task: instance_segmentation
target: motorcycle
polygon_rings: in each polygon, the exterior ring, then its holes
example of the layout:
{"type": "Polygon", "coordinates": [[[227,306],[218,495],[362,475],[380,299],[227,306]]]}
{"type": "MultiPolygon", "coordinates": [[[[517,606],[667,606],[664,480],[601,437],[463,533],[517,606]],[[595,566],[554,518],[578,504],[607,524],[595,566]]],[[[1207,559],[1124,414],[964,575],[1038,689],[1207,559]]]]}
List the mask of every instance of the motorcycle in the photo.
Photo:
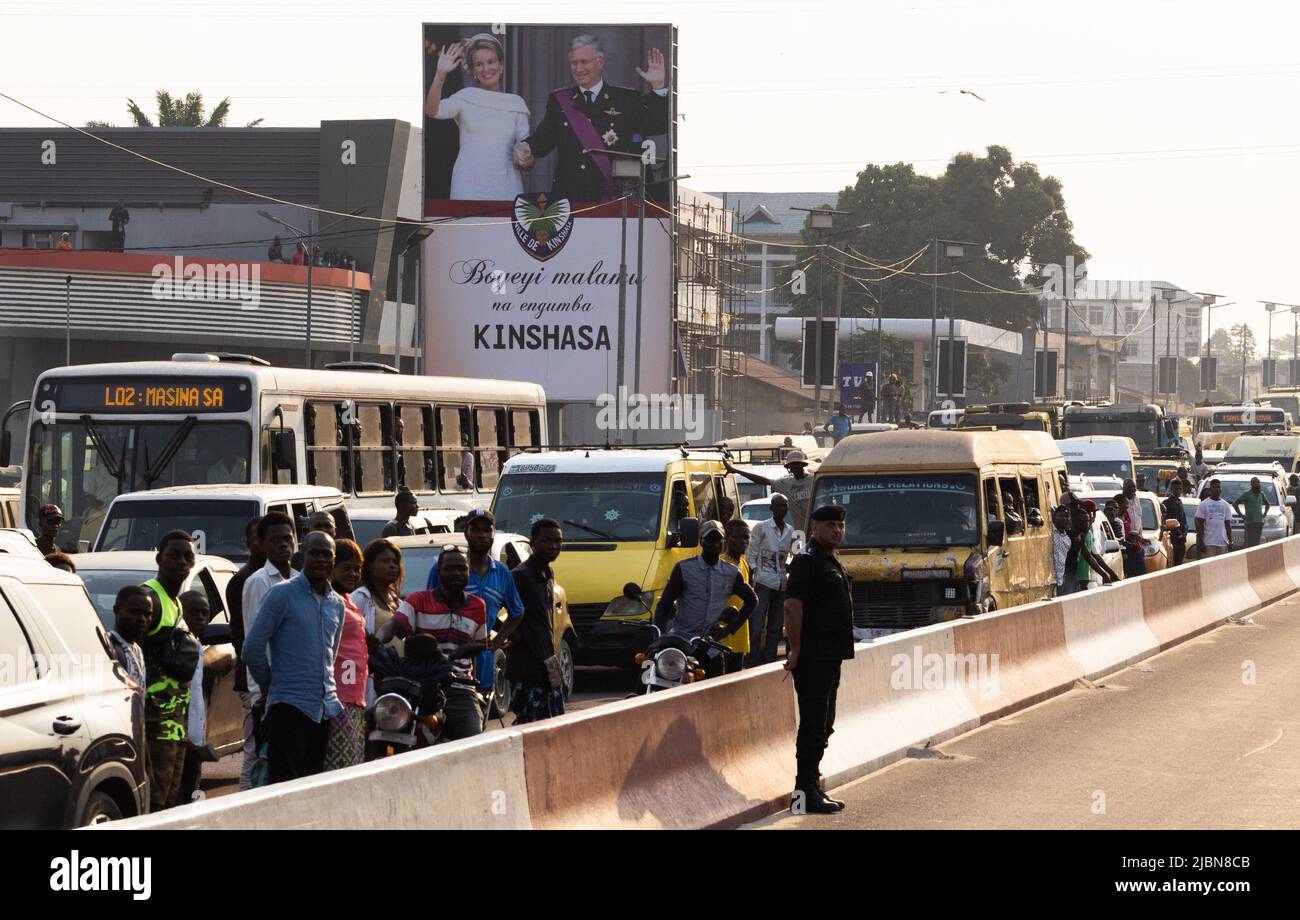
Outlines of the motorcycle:
{"type": "MultiPolygon", "coordinates": [[[[697,636],[690,639],[674,636],[663,636],[660,629],[652,623],[641,623],[637,627],[653,631],[654,637],[643,652],[636,654],[634,661],[641,669],[640,683],[642,688],[636,695],[643,695],[669,689],[724,673],[727,647],[711,636],[697,636]]],[[[641,606],[648,613],[650,609],[643,600],[639,586],[630,581],[624,588],[623,596],[627,600],[641,606]]]]}
{"type": "Polygon", "coordinates": [[[436,744],[441,739],[446,721],[447,690],[454,685],[476,690],[476,681],[456,675],[452,661],[473,658],[484,650],[484,644],[474,643],[457,646],[449,655],[444,653],[433,636],[418,634],[405,640],[405,657],[400,657],[393,647],[379,647],[369,654],[369,669],[374,682],[376,699],[365,711],[367,731],[365,757],[367,761],[436,744]]]}

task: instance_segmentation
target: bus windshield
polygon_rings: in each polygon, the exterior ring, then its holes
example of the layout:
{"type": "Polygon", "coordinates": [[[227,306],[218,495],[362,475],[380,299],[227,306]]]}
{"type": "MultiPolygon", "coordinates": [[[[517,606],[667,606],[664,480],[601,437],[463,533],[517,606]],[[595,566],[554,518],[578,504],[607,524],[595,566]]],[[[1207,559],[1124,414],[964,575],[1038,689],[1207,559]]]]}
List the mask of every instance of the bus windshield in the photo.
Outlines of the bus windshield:
{"type": "Polygon", "coordinates": [[[1139,450],[1151,450],[1161,447],[1159,419],[1154,415],[1137,417],[1133,415],[1117,416],[1096,414],[1066,413],[1064,424],[1064,434],[1066,438],[1100,435],[1108,435],[1132,438],[1139,450]]]}
{"type": "Polygon", "coordinates": [[[27,461],[28,526],[36,530],[38,508],[51,503],[60,505],[65,517],[65,533],[76,534],[76,539],[93,541],[110,503],[118,494],[178,485],[248,483],[252,432],[246,423],[189,418],[156,422],[122,421],[84,416],[82,420],[32,424],[27,461]]]}
{"type": "Polygon", "coordinates": [[[973,474],[900,474],[818,476],[812,504],[814,508],[830,504],[842,505],[847,511],[845,535],[841,546],[845,548],[928,546],[975,546],[980,540],[977,480],[973,474]]]}
{"type": "Polygon", "coordinates": [[[1269,405],[1280,409],[1289,414],[1293,422],[1300,419],[1300,397],[1293,395],[1283,395],[1267,394],[1265,397],[1269,405]]]}
{"type": "Polygon", "coordinates": [[[561,522],[566,542],[616,542],[653,541],[658,539],[665,477],[663,473],[508,473],[498,485],[493,508],[498,531],[530,534],[533,521],[547,516],[561,522]]]}

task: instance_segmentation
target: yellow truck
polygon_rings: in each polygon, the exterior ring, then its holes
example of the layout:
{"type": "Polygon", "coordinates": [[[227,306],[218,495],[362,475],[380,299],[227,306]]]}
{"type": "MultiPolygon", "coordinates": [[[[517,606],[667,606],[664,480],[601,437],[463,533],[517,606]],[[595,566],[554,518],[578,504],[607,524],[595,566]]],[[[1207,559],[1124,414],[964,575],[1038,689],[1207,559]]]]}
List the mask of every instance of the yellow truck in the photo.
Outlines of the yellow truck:
{"type": "Polygon", "coordinates": [[[915,430],[845,438],[824,461],[814,481],[812,508],[835,503],[847,512],[845,538],[838,552],[851,579],[855,630],[860,637],[898,631],[1034,601],[1053,594],[1055,582],[1051,559],[1051,510],[1069,487],[1065,462],[1051,435],[1040,431],[971,431],[915,430]]]}

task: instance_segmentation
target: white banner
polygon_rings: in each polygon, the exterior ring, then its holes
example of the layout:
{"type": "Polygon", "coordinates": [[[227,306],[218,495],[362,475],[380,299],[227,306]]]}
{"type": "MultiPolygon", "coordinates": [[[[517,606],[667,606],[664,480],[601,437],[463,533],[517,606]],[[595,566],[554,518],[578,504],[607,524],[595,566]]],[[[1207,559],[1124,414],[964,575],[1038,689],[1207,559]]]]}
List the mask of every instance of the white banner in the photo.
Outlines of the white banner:
{"type": "MultiPolygon", "coordinates": [[[[511,379],[541,384],[552,401],[594,401],[602,393],[616,393],[620,251],[620,222],[618,218],[572,216],[552,204],[546,219],[527,221],[538,213],[531,194],[516,201],[516,224],[497,218],[462,218],[439,225],[424,247],[425,356],[427,374],[511,379]]],[[[668,393],[670,358],[670,234],[665,220],[646,217],[644,228],[640,393],[668,393]]],[[[637,221],[628,217],[624,385],[632,391],[636,363],[637,221]]]]}

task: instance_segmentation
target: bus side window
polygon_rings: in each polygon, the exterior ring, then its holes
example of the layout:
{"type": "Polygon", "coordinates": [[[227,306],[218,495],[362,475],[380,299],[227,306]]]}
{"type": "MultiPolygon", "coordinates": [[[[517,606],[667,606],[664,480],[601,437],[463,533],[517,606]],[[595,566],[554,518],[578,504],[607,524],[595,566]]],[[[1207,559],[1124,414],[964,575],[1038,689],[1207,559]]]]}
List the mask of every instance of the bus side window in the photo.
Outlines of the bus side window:
{"type": "Polygon", "coordinates": [[[528,448],[536,448],[541,446],[539,419],[537,410],[512,409],[509,413],[510,428],[507,454],[507,458],[516,454],[528,448]]]}
{"type": "Polygon", "coordinates": [[[474,457],[470,442],[470,415],[468,407],[452,406],[439,406],[437,410],[438,432],[438,486],[441,491],[471,491],[474,487],[476,478],[474,457]]]}
{"type": "Polygon", "coordinates": [[[1063,469],[1058,471],[1059,494],[1063,495],[1069,490],[1068,471],[1063,469]]]}
{"type": "Polygon", "coordinates": [[[998,487],[1001,494],[1008,535],[1023,534],[1025,522],[1025,510],[1024,501],[1020,491],[1018,478],[1013,477],[1001,477],[998,481],[998,487]]]}
{"type": "Polygon", "coordinates": [[[677,533],[679,529],[679,523],[682,518],[690,515],[689,502],[685,482],[680,479],[675,479],[672,484],[669,503],[667,533],[677,533]]]}
{"type": "Polygon", "coordinates": [[[351,493],[351,478],[345,466],[346,442],[341,422],[341,413],[338,403],[323,401],[307,401],[305,411],[307,484],[337,488],[346,493],[351,493]]]}
{"type": "Polygon", "coordinates": [[[996,481],[990,477],[983,480],[983,488],[987,519],[990,522],[1003,520],[996,481]]]}
{"type": "Polygon", "coordinates": [[[436,490],[435,458],[432,449],[434,441],[433,413],[431,407],[415,405],[401,405],[398,410],[399,438],[398,470],[400,483],[413,492],[436,490]]]}
{"type": "Polygon", "coordinates": [[[1044,514],[1039,493],[1039,482],[1036,477],[1028,476],[1021,476],[1021,484],[1027,517],[1030,509],[1037,509],[1044,522],[1048,516],[1044,514]]]}
{"type": "Polygon", "coordinates": [[[718,506],[714,491],[712,479],[707,473],[692,473],[690,477],[692,495],[696,518],[702,523],[708,520],[718,520],[718,506]]]}
{"type": "Polygon", "coordinates": [[[480,472],[480,486],[485,489],[495,489],[500,475],[500,470],[505,458],[506,436],[505,426],[506,414],[504,409],[494,408],[475,408],[474,413],[475,419],[474,434],[478,465],[480,472]]]}
{"type": "Polygon", "coordinates": [[[367,403],[357,403],[355,408],[356,416],[355,430],[359,430],[355,437],[354,469],[356,473],[356,493],[394,492],[393,476],[394,432],[392,408],[389,404],[367,403]]]}

